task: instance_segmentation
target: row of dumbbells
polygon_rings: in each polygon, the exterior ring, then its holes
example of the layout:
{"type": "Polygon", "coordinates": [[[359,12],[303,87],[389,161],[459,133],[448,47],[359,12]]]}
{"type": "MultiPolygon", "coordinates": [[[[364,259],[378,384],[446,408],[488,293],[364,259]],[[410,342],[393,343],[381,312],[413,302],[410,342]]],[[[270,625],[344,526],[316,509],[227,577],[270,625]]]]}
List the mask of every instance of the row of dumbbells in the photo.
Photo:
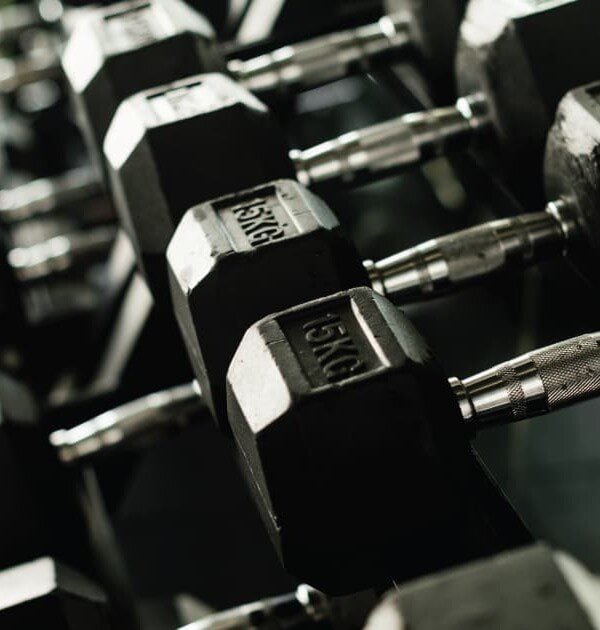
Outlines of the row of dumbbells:
{"type": "MultiPolygon", "coordinates": [[[[5,47],[28,48],[32,40],[36,42],[33,53],[5,60],[1,72],[1,90],[9,110],[28,113],[27,126],[35,129],[39,137],[34,147],[27,150],[21,145],[31,143],[31,129],[24,129],[13,114],[5,126],[18,141],[16,148],[14,138],[5,138],[4,146],[8,180],[4,184],[14,189],[3,191],[0,201],[4,222],[10,225],[27,220],[59,214],[64,221],[65,210],[75,205],[79,208],[85,203],[85,225],[106,221],[108,209],[99,205],[101,189],[96,172],[81,166],[81,148],[64,139],[72,134],[72,126],[65,122],[62,92],[57,87],[61,82],[62,71],[58,55],[75,24],[85,11],[82,7],[64,6],[57,3],[42,3],[33,7],[22,5],[8,6],[0,17],[0,36],[5,47]],[[72,171],[47,179],[28,181],[30,174],[53,175],[70,160],[78,165],[72,171]],[[52,46],[38,46],[39,31],[53,37],[52,46]],[[26,185],[13,187],[25,178],[26,185]],[[25,44],[16,46],[15,41],[25,40],[25,44]]],[[[104,255],[114,237],[114,230],[104,227],[91,231],[76,229],[83,220],[79,215],[74,227],[69,231],[59,222],[64,232],[34,242],[34,246],[17,246],[4,253],[18,278],[20,286],[29,286],[84,266],[104,255]]],[[[209,15],[222,24],[217,16],[226,12],[244,14],[239,39],[244,42],[254,41],[259,36],[290,33],[299,27],[299,10],[293,1],[267,11],[256,2],[233,8],[224,3],[218,8],[208,7],[209,15]]],[[[327,9],[311,7],[311,20],[301,26],[308,32],[320,32],[330,20],[341,24],[357,22],[374,12],[374,3],[360,2],[338,6],[333,1],[327,9]]],[[[178,39],[185,39],[185,31],[193,26],[183,24],[185,15],[181,14],[174,21],[173,28],[181,30],[178,39]]],[[[155,76],[158,83],[175,75],[168,70],[162,70],[155,76]]],[[[155,80],[148,77],[140,82],[142,86],[154,84],[155,80]]],[[[174,73],[184,76],[186,72],[182,70],[174,73]]],[[[156,49],[149,58],[161,53],[156,49]]],[[[230,46],[224,45],[222,50],[229,51],[230,46]]],[[[201,21],[195,26],[202,31],[201,21]]],[[[124,93],[135,88],[132,84],[124,93]]]]}
{"type": "MultiPolygon", "coordinates": [[[[462,27],[458,58],[461,96],[456,106],[411,116],[344,137],[311,150],[290,153],[270,112],[238,80],[257,90],[312,85],[338,76],[371,51],[355,30],[347,35],[355,49],[334,59],[320,50],[315,73],[314,42],[298,51],[310,53],[307,71],[292,49],[251,62],[228,63],[231,76],[196,74],[221,67],[205,27],[190,29],[199,19],[187,7],[171,3],[127,4],[88,14],[75,28],[63,57],[63,66],[90,149],[106,178],[123,227],[133,245],[127,286],[119,290],[116,321],[124,308],[151,309],[166,331],[171,326],[171,298],[197,380],[51,437],[63,459],[73,461],[174,418],[172,405],[206,405],[225,433],[232,436],[263,516],[289,571],[332,593],[388,582],[400,573],[397,565],[427,564],[437,550],[424,548],[432,533],[441,547],[449,544],[442,531],[462,513],[471,461],[468,434],[487,424],[519,420],[596,394],[597,336],[593,334],[531,354],[469,379],[446,379],[412,325],[380,293],[401,301],[427,297],[515,262],[532,262],[538,255],[593,244],[594,147],[585,143],[598,108],[593,85],[575,90],[563,101],[548,144],[547,175],[552,201],[547,212],[498,223],[416,248],[384,261],[364,264],[342,233],[335,215],[306,186],[341,180],[358,183],[399,170],[448,149],[458,149],[484,133],[484,158],[503,164],[507,180],[517,179],[512,157],[541,165],[545,137],[560,98],[569,90],[596,77],[591,47],[599,13],[592,2],[580,1],[494,11],[500,29],[482,44],[482,30],[489,36],[490,6],[472,1],[462,27]],[[547,78],[525,49],[544,44],[535,37],[550,25],[559,26],[567,55],[547,78]],[[102,38],[132,29],[134,49],[112,51],[102,38]],[[512,64],[525,66],[508,87],[499,87],[498,56],[507,55],[501,79],[512,64]],[[187,78],[143,75],[172,59],[187,78]],[[419,472],[420,486],[398,487],[402,470],[419,472]],[[125,76],[161,86],[128,97],[149,85],[123,86],[125,76]],[[165,17],[182,19],[186,29],[164,29],[165,17]],[[191,47],[195,55],[190,68],[182,68],[191,47]],[[147,284],[132,269],[136,258],[147,284]],[[94,72],[83,61],[99,60],[94,72]],[[102,121],[99,106],[112,109],[102,121]]],[[[389,16],[365,33],[377,59],[415,47],[414,18],[403,13],[389,16]]],[[[533,166],[527,193],[539,198],[543,187],[533,166]]],[[[185,355],[173,352],[176,368],[185,362],[185,355]]],[[[160,360],[157,369],[171,373],[171,365],[160,360]]],[[[329,38],[317,46],[341,44],[329,38]]]]}

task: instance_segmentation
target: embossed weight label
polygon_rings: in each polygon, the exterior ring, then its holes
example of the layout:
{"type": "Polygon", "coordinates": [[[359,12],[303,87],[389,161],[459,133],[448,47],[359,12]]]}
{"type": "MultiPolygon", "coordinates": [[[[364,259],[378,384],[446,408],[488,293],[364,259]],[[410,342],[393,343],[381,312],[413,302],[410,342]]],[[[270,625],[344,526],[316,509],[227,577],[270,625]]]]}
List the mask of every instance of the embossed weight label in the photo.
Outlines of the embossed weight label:
{"type": "Polygon", "coordinates": [[[267,189],[263,191],[259,191],[257,195],[240,202],[218,208],[219,216],[232,242],[237,249],[257,248],[277,242],[298,234],[298,231],[292,220],[284,201],[275,193],[274,189],[267,189]]]}
{"type": "Polygon", "coordinates": [[[351,308],[348,300],[344,299],[337,304],[332,304],[301,315],[295,314],[279,322],[302,367],[307,378],[313,386],[321,386],[336,383],[381,367],[381,363],[371,344],[365,335],[351,308]]]}

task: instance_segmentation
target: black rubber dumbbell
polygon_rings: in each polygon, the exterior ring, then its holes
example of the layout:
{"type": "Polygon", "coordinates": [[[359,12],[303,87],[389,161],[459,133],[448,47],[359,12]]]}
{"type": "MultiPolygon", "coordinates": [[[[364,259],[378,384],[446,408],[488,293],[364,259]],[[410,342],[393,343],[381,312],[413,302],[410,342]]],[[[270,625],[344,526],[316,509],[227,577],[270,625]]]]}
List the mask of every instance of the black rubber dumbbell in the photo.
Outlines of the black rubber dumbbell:
{"type": "Polygon", "coordinates": [[[424,565],[432,565],[456,546],[461,520],[469,500],[468,481],[473,456],[469,440],[481,429],[534,417],[599,394],[600,336],[592,333],[530,353],[466,379],[447,378],[428,347],[406,317],[387,300],[366,287],[336,294],[265,318],[248,330],[232,361],[227,377],[229,419],[239,453],[239,459],[263,520],[287,570],[329,593],[349,592],[396,578],[405,579],[424,565]]]}
{"type": "Polygon", "coordinates": [[[21,565],[15,566],[0,572],[0,625],[7,630],[23,630],[27,628],[46,628],[54,630],[108,630],[115,627],[111,624],[108,606],[105,596],[97,586],[79,574],[49,557],[43,557],[21,565]]]}
{"type": "Polygon", "coordinates": [[[593,83],[572,91],[561,101],[554,124],[549,134],[544,165],[548,203],[545,210],[489,222],[455,233],[430,240],[373,265],[370,271],[382,293],[390,293],[402,301],[432,298],[507,272],[516,271],[546,260],[566,256],[580,274],[595,282],[600,252],[600,170],[596,155],[600,147],[600,83],[593,83]]]}
{"type": "Polygon", "coordinates": [[[453,630],[476,627],[486,630],[517,630],[530,627],[549,628],[571,628],[575,630],[592,630],[598,627],[596,604],[600,596],[597,579],[573,558],[562,552],[552,550],[542,543],[519,550],[510,552],[397,587],[395,591],[389,593],[371,614],[365,626],[365,630],[391,630],[406,627],[416,630],[453,630]]]}

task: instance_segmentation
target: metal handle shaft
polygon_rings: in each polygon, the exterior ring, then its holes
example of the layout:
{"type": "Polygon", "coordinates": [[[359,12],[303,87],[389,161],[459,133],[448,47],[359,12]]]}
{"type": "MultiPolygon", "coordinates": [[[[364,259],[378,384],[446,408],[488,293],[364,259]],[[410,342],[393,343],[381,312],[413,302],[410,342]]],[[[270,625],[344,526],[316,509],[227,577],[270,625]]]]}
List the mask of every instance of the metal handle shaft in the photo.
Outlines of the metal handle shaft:
{"type": "Polygon", "coordinates": [[[579,337],[531,352],[466,379],[450,378],[450,383],[457,397],[463,417],[467,425],[477,430],[490,426],[518,421],[543,414],[597,396],[600,392],[600,332],[579,337]]]}
{"type": "Polygon", "coordinates": [[[204,406],[198,382],[189,383],[151,394],[106,412],[71,429],[54,431],[50,436],[50,442],[57,450],[60,460],[66,463],[72,463],[129,443],[157,430],[170,428],[182,415],[202,410],[204,406]]]}
{"type": "Polygon", "coordinates": [[[559,202],[552,205],[554,212],[545,211],[487,223],[431,240],[378,262],[365,261],[365,263],[375,290],[401,303],[408,301],[435,297],[510,269],[520,269],[550,257],[562,254],[576,229],[575,223],[570,215],[566,204],[559,202]]]}
{"type": "Polygon", "coordinates": [[[280,48],[270,53],[248,60],[231,60],[228,64],[228,69],[232,75],[248,89],[255,92],[297,90],[306,89],[342,78],[355,68],[367,70],[376,62],[382,61],[392,55],[399,56],[411,45],[410,20],[407,14],[399,13],[382,18],[376,23],[319,37],[300,43],[280,48]]]}
{"type": "Polygon", "coordinates": [[[306,186],[329,183],[358,183],[367,182],[420,164],[438,155],[467,146],[476,132],[487,125],[489,119],[485,100],[480,94],[460,99],[454,106],[405,115],[399,118],[349,133],[306,150],[294,150],[289,155],[295,165],[298,178],[306,186]]]}
{"type": "Polygon", "coordinates": [[[308,624],[312,625],[324,620],[328,616],[329,610],[329,602],[325,595],[306,585],[300,585],[295,593],[265,599],[211,615],[210,615],[179,630],[244,630],[264,628],[288,628],[303,627],[308,624]]]}
{"type": "Polygon", "coordinates": [[[117,228],[113,226],[105,226],[58,236],[28,247],[18,247],[8,251],[8,260],[18,280],[25,282],[48,280],[54,276],[100,259],[108,253],[114,242],[117,232],[117,228]]]}
{"type": "Polygon", "coordinates": [[[102,194],[102,186],[94,170],[88,167],[82,167],[70,171],[62,175],[55,177],[37,179],[12,189],[0,190],[0,221],[7,223],[15,223],[54,212],[66,206],[85,202],[102,194]]]}

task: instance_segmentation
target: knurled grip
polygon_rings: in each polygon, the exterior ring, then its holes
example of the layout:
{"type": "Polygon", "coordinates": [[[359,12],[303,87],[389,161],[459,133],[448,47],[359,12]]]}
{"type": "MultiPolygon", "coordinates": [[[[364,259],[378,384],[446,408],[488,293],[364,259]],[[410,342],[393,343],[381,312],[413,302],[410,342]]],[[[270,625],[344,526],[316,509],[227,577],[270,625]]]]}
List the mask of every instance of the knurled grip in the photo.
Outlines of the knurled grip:
{"type": "Polygon", "coordinates": [[[476,430],[489,426],[518,421],[546,413],[568,405],[588,399],[600,394],[600,333],[592,333],[531,352],[463,380],[452,378],[450,383],[456,396],[465,423],[476,430]]]}
{"type": "Polygon", "coordinates": [[[546,392],[548,409],[553,410],[574,402],[587,399],[600,393],[600,335],[587,335],[531,353],[528,357],[535,365],[546,392]]]}
{"type": "Polygon", "coordinates": [[[511,411],[514,421],[522,420],[528,416],[527,398],[520,379],[518,373],[512,365],[508,364],[500,367],[497,372],[498,376],[505,385],[511,407],[511,411]]]}

